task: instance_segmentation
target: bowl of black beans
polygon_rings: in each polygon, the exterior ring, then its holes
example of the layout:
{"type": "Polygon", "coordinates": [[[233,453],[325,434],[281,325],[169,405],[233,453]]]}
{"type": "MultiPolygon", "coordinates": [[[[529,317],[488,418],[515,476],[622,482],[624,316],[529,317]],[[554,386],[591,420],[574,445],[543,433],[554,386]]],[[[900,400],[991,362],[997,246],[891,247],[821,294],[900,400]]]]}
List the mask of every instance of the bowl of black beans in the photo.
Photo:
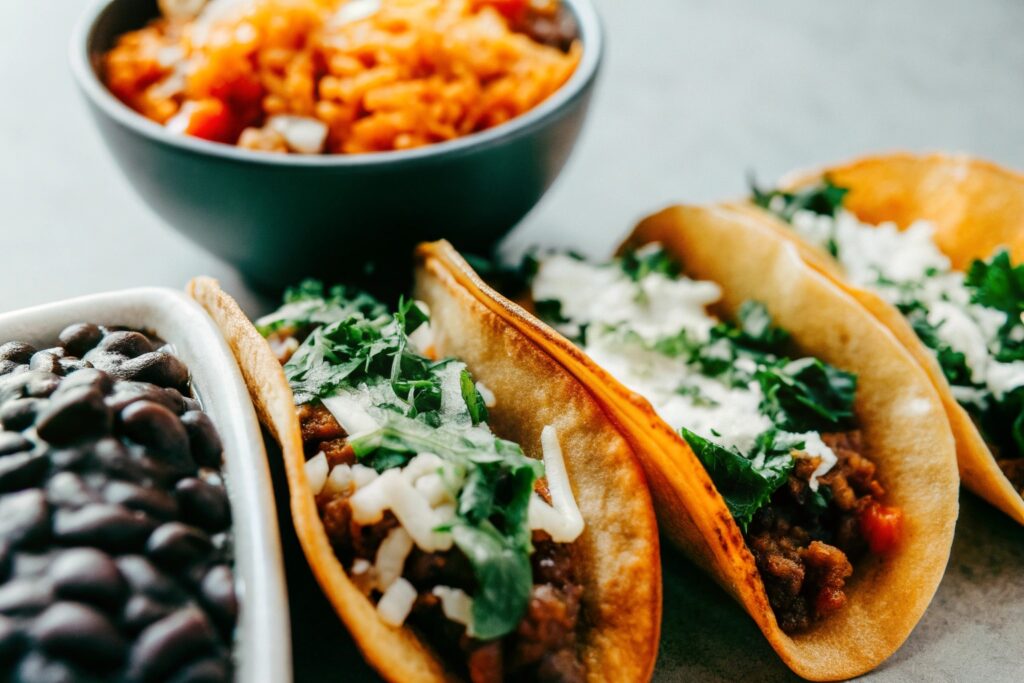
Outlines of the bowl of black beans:
{"type": "Polygon", "coordinates": [[[171,681],[290,680],[287,609],[274,504],[262,443],[249,398],[229,350],[205,313],[181,292],[149,288],[89,297],[0,316],[0,681],[171,681]]]}

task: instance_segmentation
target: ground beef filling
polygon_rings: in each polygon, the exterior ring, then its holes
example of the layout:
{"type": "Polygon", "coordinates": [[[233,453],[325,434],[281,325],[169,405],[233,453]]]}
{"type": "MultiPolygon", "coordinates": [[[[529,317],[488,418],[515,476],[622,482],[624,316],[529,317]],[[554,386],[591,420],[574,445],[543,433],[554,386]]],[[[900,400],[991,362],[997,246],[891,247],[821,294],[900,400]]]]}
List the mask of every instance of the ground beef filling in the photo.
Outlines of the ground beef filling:
{"type": "Polygon", "coordinates": [[[842,608],[846,604],[845,583],[853,571],[852,563],[869,549],[860,524],[862,512],[869,506],[878,504],[885,492],[875,477],[875,464],[862,454],[863,445],[858,431],[821,436],[839,458],[836,464],[825,476],[819,477],[819,496],[811,490],[808,482],[818,463],[817,459],[798,459],[786,485],[774,494],[770,503],[756,514],[746,534],[747,543],[754,556],[775,615],[782,629],[790,633],[806,630],[815,620],[824,618],[842,608]]]}
{"type": "MultiPolygon", "coordinates": [[[[458,549],[435,553],[425,553],[414,547],[404,565],[403,576],[418,589],[419,595],[406,624],[417,630],[453,669],[462,673],[475,683],[488,683],[502,681],[557,681],[574,683],[585,679],[578,653],[578,635],[582,590],[575,573],[569,545],[554,543],[544,532],[533,532],[534,553],[531,558],[534,582],[527,610],[516,630],[499,640],[482,642],[468,637],[463,626],[444,617],[439,599],[430,592],[434,586],[445,585],[472,593],[476,588],[471,566],[458,549]]],[[[397,521],[389,511],[379,523],[362,527],[354,522],[347,496],[320,494],[316,502],[326,532],[336,555],[349,571],[358,558],[374,563],[378,548],[397,521]]],[[[339,424],[321,404],[299,406],[300,422],[307,458],[324,451],[331,466],[355,463],[355,457],[339,424]]],[[[380,595],[366,582],[361,587],[375,599],[380,595]]],[[[353,579],[359,586],[361,577],[354,574],[353,579]]]]}

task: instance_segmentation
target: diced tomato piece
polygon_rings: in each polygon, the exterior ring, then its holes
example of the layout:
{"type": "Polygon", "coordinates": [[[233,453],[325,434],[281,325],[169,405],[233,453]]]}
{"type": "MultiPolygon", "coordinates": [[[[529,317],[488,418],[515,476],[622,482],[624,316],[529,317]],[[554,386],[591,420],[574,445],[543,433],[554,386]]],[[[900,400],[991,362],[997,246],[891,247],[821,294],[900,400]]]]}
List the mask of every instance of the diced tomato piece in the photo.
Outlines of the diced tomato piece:
{"type": "Polygon", "coordinates": [[[188,117],[184,132],[188,135],[213,141],[229,142],[233,132],[233,123],[231,114],[225,103],[217,99],[205,99],[193,103],[190,111],[184,112],[188,117]]]}
{"type": "Polygon", "coordinates": [[[516,23],[523,19],[529,6],[529,0],[482,0],[481,5],[489,5],[493,7],[511,22],[516,23]]]}
{"type": "Polygon", "coordinates": [[[860,512],[859,523],[860,529],[866,540],[872,553],[879,554],[887,553],[896,547],[900,540],[902,533],[903,514],[901,509],[876,503],[871,503],[860,512]]]}

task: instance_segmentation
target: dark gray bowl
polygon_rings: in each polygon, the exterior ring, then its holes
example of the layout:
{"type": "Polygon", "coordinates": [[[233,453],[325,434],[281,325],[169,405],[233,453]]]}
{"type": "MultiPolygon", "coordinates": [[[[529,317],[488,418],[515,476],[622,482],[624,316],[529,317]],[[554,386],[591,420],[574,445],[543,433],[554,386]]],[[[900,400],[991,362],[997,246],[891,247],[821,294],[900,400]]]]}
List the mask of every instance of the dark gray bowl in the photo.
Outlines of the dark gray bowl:
{"type": "Polygon", "coordinates": [[[408,271],[411,246],[418,241],[445,237],[466,251],[486,252],[533,208],[558,175],[573,148],[586,113],[603,51],[601,26],[590,0],[562,0],[575,16],[584,48],[581,63],[568,82],[540,106],[501,126],[460,139],[413,150],[362,155],[305,156],[259,153],[171,133],[127,107],[113,96],[98,77],[98,58],[122,33],[140,27],[157,13],[156,0],[98,0],[91,5],[73,34],[70,64],[104,139],[128,180],[156,213],[183,234],[233,264],[255,283],[272,289],[310,274],[334,279],[365,271],[371,262],[383,270],[408,271]]]}

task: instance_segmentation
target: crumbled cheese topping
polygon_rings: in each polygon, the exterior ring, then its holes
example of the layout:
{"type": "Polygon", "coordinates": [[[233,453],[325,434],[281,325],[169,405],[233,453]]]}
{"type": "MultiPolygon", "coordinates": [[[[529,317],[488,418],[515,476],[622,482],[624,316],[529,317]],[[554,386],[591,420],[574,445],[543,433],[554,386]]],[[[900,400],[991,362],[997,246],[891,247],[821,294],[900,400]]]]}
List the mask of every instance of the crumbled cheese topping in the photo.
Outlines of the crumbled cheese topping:
{"type": "MultiPolygon", "coordinates": [[[[793,216],[792,226],[801,236],[821,248],[832,246],[851,283],[874,291],[892,304],[918,301],[927,311],[927,320],[941,341],[964,356],[973,383],[982,387],[998,400],[1017,387],[1024,386],[1024,363],[1017,361],[1004,363],[994,360],[998,331],[1006,322],[1006,313],[970,302],[963,274],[953,270],[949,260],[934,243],[934,225],[927,221],[918,221],[901,231],[895,223],[887,222],[875,226],[860,222],[852,213],[841,209],[835,218],[801,210],[793,216]]],[[[979,398],[978,389],[971,387],[954,387],[954,394],[961,403],[976,403],[979,398]]]]}
{"type": "MultiPolygon", "coordinates": [[[[559,329],[575,337],[580,332],[579,323],[586,323],[582,349],[597,363],[626,386],[646,398],[661,418],[675,430],[683,427],[723,447],[747,454],[754,448],[757,437],[772,428],[772,421],[759,410],[764,395],[756,381],[736,388],[721,378],[705,376],[699,369],[647,346],[685,330],[692,340],[705,342],[717,321],[706,309],[721,298],[721,290],[716,283],[650,273],[636,283],[616,265],[596,265],[563,255],[554,255],[541,262],[531,290],[535,301],[553,300],[560,302],[562,316],[571,321],[559,329]],[[634,335],[648,344],[636,343],[634,335]]],[[[836,463],[836,456],[820,439],[820,435],[813,432],[798,435],[805,443],[806,455],[822,458],[809,485],[817,491],[818,479],[836,463]]],[[[737,364],[752,361],[741,358],[737,364]]]]}

